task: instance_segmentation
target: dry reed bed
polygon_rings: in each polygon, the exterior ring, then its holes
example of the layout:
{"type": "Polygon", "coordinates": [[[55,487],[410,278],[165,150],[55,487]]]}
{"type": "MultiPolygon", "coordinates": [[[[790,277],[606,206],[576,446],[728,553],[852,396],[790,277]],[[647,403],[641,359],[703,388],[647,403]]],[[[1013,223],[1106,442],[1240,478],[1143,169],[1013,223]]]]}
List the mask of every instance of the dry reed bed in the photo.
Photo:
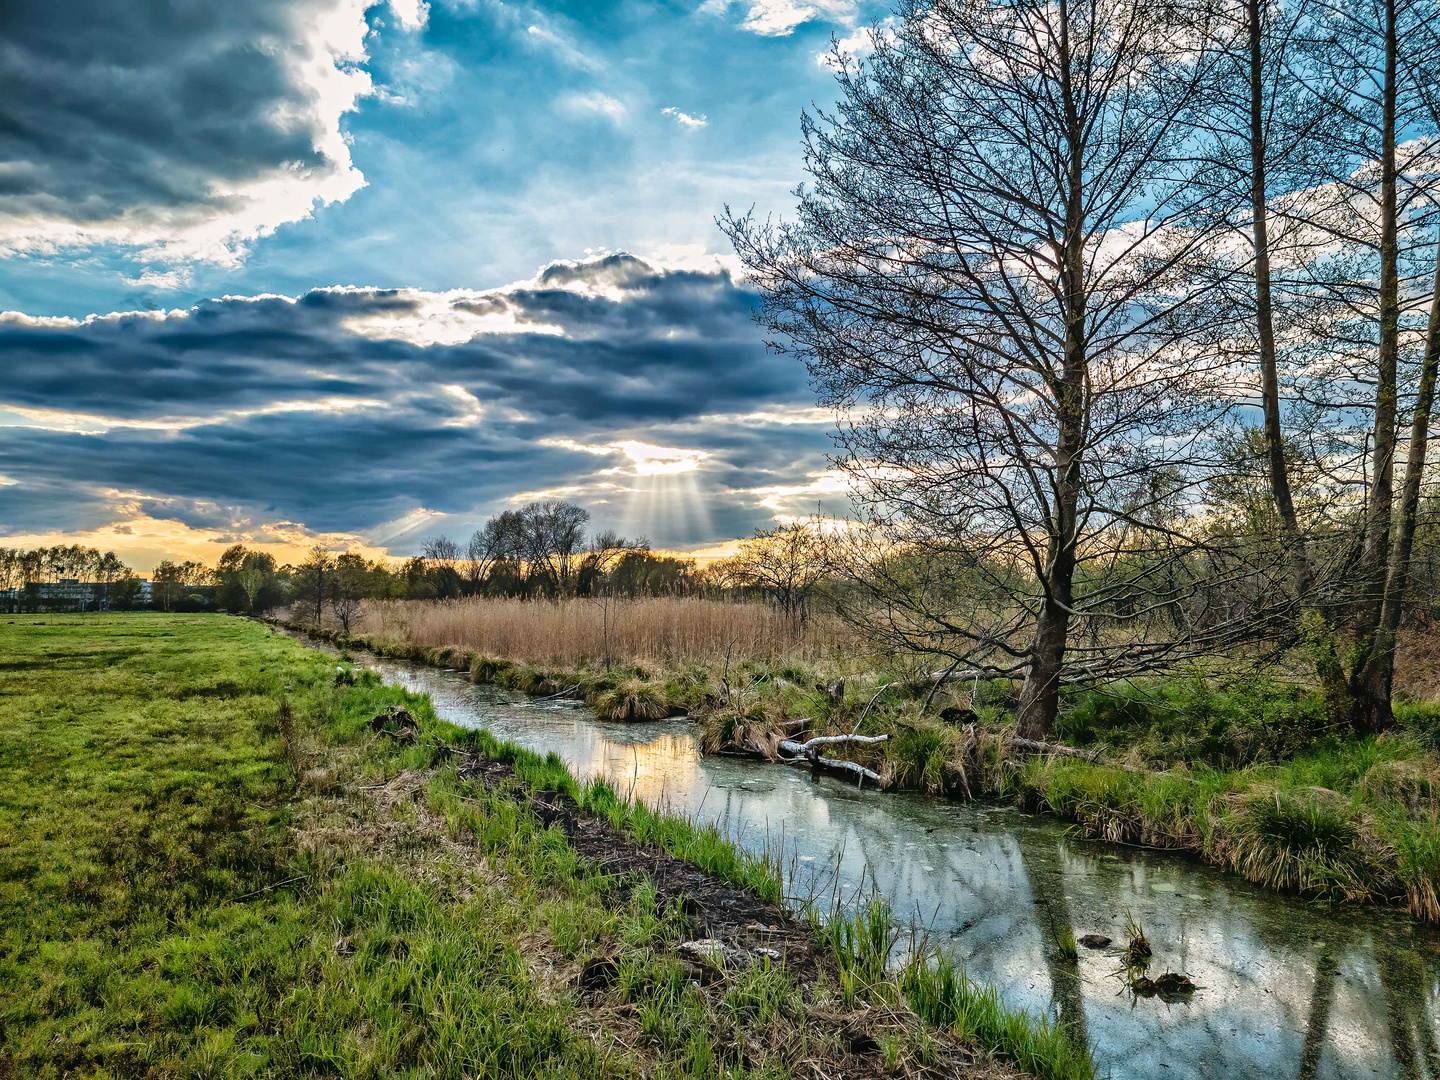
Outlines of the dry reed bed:
{"type": "Polygon", "coordinates": [[[428,648],[452,646],[511,662],[581,667],[605,659],[650,666],[680,663],[722,664],[725,657],[807,663],[826,657],[840,648],[854,651],[860,643],[835,618],[817,613],[798,626],[768,605],[689,598],[529,601],[495,598],[476,598],[452,601],[385,600],[365,605],[353,632],[428,648]]]}

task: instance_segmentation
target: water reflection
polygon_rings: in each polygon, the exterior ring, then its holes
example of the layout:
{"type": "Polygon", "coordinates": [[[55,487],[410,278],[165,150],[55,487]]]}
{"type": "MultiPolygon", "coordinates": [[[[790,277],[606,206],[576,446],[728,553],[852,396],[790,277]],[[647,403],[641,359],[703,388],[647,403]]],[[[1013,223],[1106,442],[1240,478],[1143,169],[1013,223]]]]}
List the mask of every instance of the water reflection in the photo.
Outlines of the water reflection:
{"type": "Polygon", "coordinates": [[[636,726],[599,723],[585,710],[566,703],[540,703],[490,687],[475,687],[456,674],[376,659],[373,664],[387,679],[430,694],[440,715],[456,724],[479,727],[539,751],[555,751],[580,775],[605,775],[621,790],[656,805],[718,822],[742,843],[756,848],[781,842],[803,876],[846,897],[874,883],[899,915],[912,917],[961,959],[972,977],[995,984],[1009,1002],[1048,1016],[1096,1049],[1102,1070],[1117,1078],[1300,1077],[1310,1080],[1356,1077],[1440,1078],[1440,938],[1397,913],[1374,911],[1338,915],[1249,887],[1182,858],[1119,849],[1072,839],[1060,825],[1003,808],[863,793],[844,783],[778,767],[701,756],[685,721],[636,726]],[[1127,912],[1143,924],[1154,951],[1153,972],[1186,971],[1200,988],[1188,1004],[1130,997],[1113,954],[1083,949],[1076,962],[1061,958],[1055,944],[1061,927],[1123,939],[1127,912]]]}

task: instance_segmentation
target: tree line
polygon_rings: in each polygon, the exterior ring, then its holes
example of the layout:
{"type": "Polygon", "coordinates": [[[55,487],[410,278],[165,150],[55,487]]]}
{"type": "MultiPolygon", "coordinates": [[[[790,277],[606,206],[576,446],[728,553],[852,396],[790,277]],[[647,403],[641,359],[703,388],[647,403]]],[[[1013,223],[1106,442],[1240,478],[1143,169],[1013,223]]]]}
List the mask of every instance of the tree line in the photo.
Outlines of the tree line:
{"type": "Polygon", "coordinates": [[[804,359],[819,399],[842,414],[840,464],[853,478],[866,526],[843,535],[849,615],[895,646],[940,657],[959,668],[1022,679],[1017,718],[1023,735],[1045,737],[1066,686],[1162,671],[1210,669],[1303,646],[1336,720],[1368,733],[1390,723],[1396,634],[1414,583],[1417,538],[1423,538],[1429,425],[1440,363],[1440,16],[1433,0],[905,0],[862,59],[835,49],[839,104],[801,119],[807,183],[792,221],[729,213],[721,220],[763,298],[758,315],[778,350],[804,359]]]}
{"type": "Polygon", "coordinates": [[[386,599],[455,600],[472,597],[539,599],[682,596],[771,600],[785,615],[798,621],[807,616],[814,593],[829,572],[818,527],[800,523],[762,531],[741,542],[735,555],[699,569],[694,560],[655,552],[644,538],[628,540],[609,530],[588,534],[589,512],[572,502],[539,502],[491,517],[463,546],[443,534],[423,540],[420,554],[403,560],[370,560],[355,551],[336,552],[316,545],[299,564],[279,564],[272,554],[236,543],[226,549],[213,568],[194,560],[164,560],[152,571],[147,598],[141,578],[112,553],[75,545],[23,550],[0,547],[0,595],[13,609],[149,607],[167,611],[216,609],[256,615],[288,604],[317,621],[331,614],[346,630],[365,601],[386,599]],[[68,579],[88,584],[89,588],[61,593],[50,588],[68,579]]]}

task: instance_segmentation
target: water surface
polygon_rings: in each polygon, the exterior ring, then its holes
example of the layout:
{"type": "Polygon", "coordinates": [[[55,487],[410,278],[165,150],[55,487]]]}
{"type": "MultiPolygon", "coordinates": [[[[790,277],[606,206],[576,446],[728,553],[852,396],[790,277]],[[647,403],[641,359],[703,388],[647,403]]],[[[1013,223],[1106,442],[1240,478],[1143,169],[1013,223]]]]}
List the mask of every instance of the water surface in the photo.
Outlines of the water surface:
{"type": "Polygon", "coordinates": [[[439,716],[461,727],[479,727],[534,750],[557,753],[580,776],[605,776],[618,788],[650,803],[717,823],[745,846],[758,850],[781,842],[797,868],[844,895],[874,888],[959,958],[972,978],[994,984],[1008,1002],[1063,1022],[1094,1048],[1103,1072],[1117,1078],[1440,1078],[1440,936],[1398,913],[1368,909],[1340,914],[1260,890],[1186,858],[1084,841],[1059,823],[1003,807],[858,791],[853,785],[780,766],[701,756],[690,724],[683,720],[636,725],[604,723],[576,703],[534,701],[521,694],[469,683],[462,674],[369,657],[365,662],[390,682],[430,695],[439,716]],[[1131,997],[1113,955],[1081,949],[1077,966],[1055,957],[1053,928],[1070,922],[1076,933],[1122,938],[1127,912],[1142,922],[1155,954],[1151,972],[1184,971],[1201,987],[1186,1004],[1131,997]]]}

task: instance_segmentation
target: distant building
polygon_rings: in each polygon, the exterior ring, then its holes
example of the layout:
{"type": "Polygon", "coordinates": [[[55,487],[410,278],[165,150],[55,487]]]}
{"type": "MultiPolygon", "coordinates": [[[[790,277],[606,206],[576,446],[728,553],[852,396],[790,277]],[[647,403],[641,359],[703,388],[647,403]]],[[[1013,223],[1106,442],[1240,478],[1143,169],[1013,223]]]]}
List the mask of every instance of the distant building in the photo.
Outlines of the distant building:
{"type": "MultiPolygon", "coordinates": [[[[37,605],[47,610],[108,610],[114,585],[97,582],[85,582],[71,578],[48,582],[33,583],[18,588],[0,589],[0,607],[12,607],[18,604],[26,606],[37,605]]],[[[139,579],[139,588],[132,602],[137,606],[148,606],[151,602],[153,585],[149,579],[139,579]]]]}

